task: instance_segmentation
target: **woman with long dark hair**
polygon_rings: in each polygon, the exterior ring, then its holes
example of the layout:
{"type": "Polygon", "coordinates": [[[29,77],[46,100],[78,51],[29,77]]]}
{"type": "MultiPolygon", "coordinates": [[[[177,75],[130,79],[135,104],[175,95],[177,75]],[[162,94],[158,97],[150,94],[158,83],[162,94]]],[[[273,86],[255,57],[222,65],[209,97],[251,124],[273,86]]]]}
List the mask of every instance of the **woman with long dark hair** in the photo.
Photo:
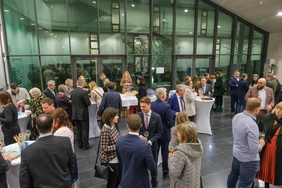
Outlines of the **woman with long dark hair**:
{"type": "Polygon", "coordinates": [[[145,81],[144,77],[140,76],[138,76],[137,79],[137,83],[139,87],[138,92],[135,92],[132,94],[136,95],[136,96],[138,100],[138,112],[140,112],[141,111],[140,106],[140,99],[144,97],[145,96],[147,96],[147,89],[145,85],[145,81]]]}

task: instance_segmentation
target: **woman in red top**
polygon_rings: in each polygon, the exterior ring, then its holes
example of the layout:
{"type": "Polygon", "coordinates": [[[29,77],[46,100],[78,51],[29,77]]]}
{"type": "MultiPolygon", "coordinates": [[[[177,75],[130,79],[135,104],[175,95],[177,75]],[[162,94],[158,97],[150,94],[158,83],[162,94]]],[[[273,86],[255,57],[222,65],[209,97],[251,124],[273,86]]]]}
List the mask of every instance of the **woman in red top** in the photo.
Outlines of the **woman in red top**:
{"type": "Polygon", "coordinates": [[[269,188],[269,184],[276,185],[282,185],[282,130],[281,125],[282,127],[282,101],[275,106],[275,107],[272,113],[261,116],[258,123],[260,131],[264,132],[265,134],[266,145],[260,153],[261,159],[260,170],[257,175],[257,178],[265,181],[265,188],[269,188]]]}

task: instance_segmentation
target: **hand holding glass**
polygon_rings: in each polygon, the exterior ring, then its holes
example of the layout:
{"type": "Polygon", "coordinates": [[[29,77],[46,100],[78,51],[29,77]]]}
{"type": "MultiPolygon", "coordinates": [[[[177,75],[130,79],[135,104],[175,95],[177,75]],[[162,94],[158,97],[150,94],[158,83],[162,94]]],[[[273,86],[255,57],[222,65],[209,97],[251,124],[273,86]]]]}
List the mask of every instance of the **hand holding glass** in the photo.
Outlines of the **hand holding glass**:
{"type": "Polygon", "coordinates": [[[260,132],[259,135],[259,139],[264,139],[265,137],[265,132],[260,132]]]}
{"type": "Polygon", "coordinates": [[[147,131],[144,132],[144,137],[147,138],[148,138],[149,134],[149,132],[147,131]]]}
{"type": "Polygon", "coordinates": [[[27,138],[28,141],[31,134],[31,131],[27,129],[25,133],[27,138]]]}

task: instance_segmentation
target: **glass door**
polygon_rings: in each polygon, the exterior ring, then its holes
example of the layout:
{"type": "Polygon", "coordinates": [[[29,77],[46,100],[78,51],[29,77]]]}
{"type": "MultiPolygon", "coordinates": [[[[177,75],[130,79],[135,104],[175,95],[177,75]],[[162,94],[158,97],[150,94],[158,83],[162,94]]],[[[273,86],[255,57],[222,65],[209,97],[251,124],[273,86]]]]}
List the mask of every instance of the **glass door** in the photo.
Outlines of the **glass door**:
{"type": "Polygon", "coordinates": [[[179,84],[183,82],[185,77],[186,76],[190,76],[191,78],[191,76],[194,71],[192,71],[193,64],[192,62],[192,58],[190,57],[179,57],[178,59],[177,57],[176,78],[176,84],[179,84]]]}
{"type": "Polygon", "coordinates": [[[100,79],[100,74],[104,73],[109,81],[114,82],[116,85],[116,91],[121,92],[120,81],[122,77],[122,73],[126,70],[127,65],[126,67],[125,58],[122,56],[115,56],[113,57],[109,56],[105,57],[91,56],[73,56],[72,59],[72,67],[71,65],[72,73],[72,79],[74,80],[74,84],[78,78],[79,77],[83,75],[87,83],[94,81],[98,84],[98,80],[100,79]]]}

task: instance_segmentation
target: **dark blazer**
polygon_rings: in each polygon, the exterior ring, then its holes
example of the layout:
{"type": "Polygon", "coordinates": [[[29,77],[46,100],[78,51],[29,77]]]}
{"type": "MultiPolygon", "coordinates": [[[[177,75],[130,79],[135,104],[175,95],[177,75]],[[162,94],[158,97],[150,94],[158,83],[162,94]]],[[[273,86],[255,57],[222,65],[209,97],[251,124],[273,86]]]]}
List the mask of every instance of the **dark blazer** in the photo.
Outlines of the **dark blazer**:
{"type": "MultiPolygon", "coordinates": [[[[162,135],[162,124],[160,115],[152,111],[151,114],[151,115],[148,128],[147,130],[149,133],[148,140],[150,140],[152,144],[151,148],[153,152],[158,150],[158,145],[157,141],[162,135]]],[[[139,131],[139,134],[144,136],[144,132],[146,131],[144,120],[144,116],[143,112],[138,112],[137,115],[139,115],[141,118],[142,122],[142,126],[139,131]]]]}
{"type": "Polygon", "coordinates": [[[9,170],[11,166],[11,162],[7,160],[4,159],[1,153],[0,156],[0,188],[7,188],[8,186],[7,187],[6,176],[6,171],[8,171],[9,170]]]}
{"type": "Polygon", "coordinates": [[[172,139],[171,138],[171,136],[170,129],[174,126],[174,122],[173,119],[171,115],[171,110],[170,105],[169,105],[163,101],[159,99],[155,100],[157,101],[152,102],[151,106],[151,110],[155,112],[160,115],[162,122],[162,134],[161,139],[168,140],[172,139]]]}
{"type": "Polygon", "coordinates": [[[236,77],[232,76],[229,80],[229,89],[230,87],[229,92],[230,95],[235,95],[236,96],[237,95],[238,85],[238,81],[236,77]]]}
{"type": "Polygon", "coordinates": [[[63,137],[50,135],[45,137],[39,138],[37,141],[21,151],[21,161],[19,179],[21,188],[40,187],[69,187],[69,184],[74,167],[74,155],[69,137],[63,137]]]}
{"type": "Polygon", "coordinates": [[[136,135],[127,134],[129,135],[119,137],[117,141],[116,148],[117,157],[120,164],[122,168],[122,175],[121,184],[122,188],[134,188],[132,187],[141,188],[149,188],[150,184],[148,172],[148,168],[151,172],[156,170],[156,165],[152,155],[152,151],[150,145],[142,140],[136,135]]]}
{"type": "Polygon", "coordinates": [[[115,108],[119,111],[118,113],[119,115],[122,107],[122,104],[121,97],[119,93],[114,91],[115,90],[109,90],[108,92],[104,93],[102,99],[101,103],[99,107],[99,110],[97,114],[100,116],[102,115],[104,110],[109,107],[111,107],[115,108]]]}
{"type": "Polygon", "coordinates": [[[139,86],[138,93],[136,96],[138,100],[139,102],[140,100],[140,99],[146,96],[147,96],[147,87],[146,89],[145,85],[140,84],[139,86]]]}
{"type": "Polygon", "coordinates": [[[50,89],[46,88],[43,92],[46,97],[53,99],[54,103],[54,107],[57,108],[56,96],[54,96],[57,94],[55,90],[54,89],[55,95],[50,91],[50,89]]]}
{"type": "Polygon", "coordinates": [[[177,95],[176,94],[175,92],[168,100],[168,104],[170,105],[171,109],[171,113],[173,118],[175,118],[175,114],[176,112],[180,112],[180,109],[177,95]]]}
{"type": "Polygon", "coordinates": [[[238,83],[237,98],[240,99],[244,99],[245,96],[249,89],[249,85],[247,81],[243,79],[241,79],[238,83]]]}
{"type": "Polygon", "coordinates": [[[213,96],[223,96],[225,91],[225,78],[224,80],[223,76],[219,77],[218,78],[217,76],[216,81],[214,85],[214,92],[213,96]]]}
{"type": "MultiPolygon", "coordinates": [[[[213,85],[211,85],[207,83],[206,82],[206,86],[205,93],[202,94],[205,96],[212,96],[213,95],[212,86],[213,85]],[[209,93],[210,91],[210,95],[209,93]]],[[[196,88],[196,91],[199,95],[198,90],[203,87],[201,83],[199,84],[198,84],[196,88]]]]}
{"type": "Polygon", "coordinates": [[[89,118],[88,106],[92,105],[91,104],[89,97],[88,92],[79,87],[78,87],[71,91],[72,110],[72,119],[75,120],[88,120],[89,118]]]}

